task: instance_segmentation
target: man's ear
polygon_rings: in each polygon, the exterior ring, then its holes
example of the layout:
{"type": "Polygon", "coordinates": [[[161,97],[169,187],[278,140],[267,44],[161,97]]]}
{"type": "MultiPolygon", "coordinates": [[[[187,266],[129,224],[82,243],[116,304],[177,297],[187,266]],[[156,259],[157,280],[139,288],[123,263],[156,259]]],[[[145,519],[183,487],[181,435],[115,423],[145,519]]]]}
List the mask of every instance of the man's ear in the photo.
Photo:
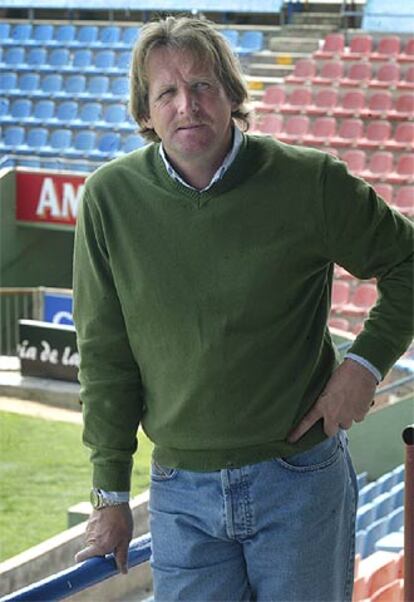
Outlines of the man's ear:
{"type": "Polygon", "coordinates": [[[152,120],[151,120],[150,116],[146,116],[143,120],[143,124],[144,124],[146,128],[150,129],[154,129],[153,126],[152,120]]]}

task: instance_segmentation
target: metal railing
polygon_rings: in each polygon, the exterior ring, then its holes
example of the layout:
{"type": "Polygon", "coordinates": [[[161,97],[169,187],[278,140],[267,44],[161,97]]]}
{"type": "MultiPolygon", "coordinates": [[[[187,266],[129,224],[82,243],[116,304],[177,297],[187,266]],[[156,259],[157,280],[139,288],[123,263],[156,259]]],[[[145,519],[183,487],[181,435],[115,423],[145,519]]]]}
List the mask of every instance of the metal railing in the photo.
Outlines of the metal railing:
{"type": "MultiPolygon", "coordinates": [[[[0,602],[43,602],[47,600],[54,601],[65,599],[102,581],[115,576],[119,574],[113,554],[102,557],[94,557],[71,567],[1,598],[0,602]]],[[[128,555],[128,566],[131,568],[149,561],[151,554],[151,539],[148,533],[133,540],[130,545],[128,555]]]]}
{"type": "Polygon", "coordinates": [[[18,321],[23,318],[30,319],[41,319],[42,313],[42,309],[43,289],[39,288],[21,287],[10,287],[6,288],[0,288],[0,355],[4,355],[8,356],[15,355],[19,338],[18,321]]]}

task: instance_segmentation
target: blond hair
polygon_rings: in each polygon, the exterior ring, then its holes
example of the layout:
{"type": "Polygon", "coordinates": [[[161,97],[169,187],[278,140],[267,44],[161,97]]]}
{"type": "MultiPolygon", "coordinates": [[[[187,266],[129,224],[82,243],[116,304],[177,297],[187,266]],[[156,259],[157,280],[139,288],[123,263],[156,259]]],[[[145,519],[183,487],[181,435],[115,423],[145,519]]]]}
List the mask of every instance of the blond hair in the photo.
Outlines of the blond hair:
{"type": "Polygon", "coordinates": [[[153,129],[147,127],[145,121],[149,116],[149,105],[148,94],[149,84],[147,72],[147,64],[150,53],[157,48],[165,48],[190,51],[199,61],[210,63],[217,79],[223,87],[227,96],[237,109],[232,111],[232,116],[238,123],[243,130],[247,130],[250,123],[247,105],[249,97],[239,63],[226,40],[214,27],[212,22],[191,17],[169,17],[144,25],[133,50],[130,77],[130,90],[129,109],[132,116],[140,128],[139,133],[149,141],[159,141],[159,137],[153,129]]]}

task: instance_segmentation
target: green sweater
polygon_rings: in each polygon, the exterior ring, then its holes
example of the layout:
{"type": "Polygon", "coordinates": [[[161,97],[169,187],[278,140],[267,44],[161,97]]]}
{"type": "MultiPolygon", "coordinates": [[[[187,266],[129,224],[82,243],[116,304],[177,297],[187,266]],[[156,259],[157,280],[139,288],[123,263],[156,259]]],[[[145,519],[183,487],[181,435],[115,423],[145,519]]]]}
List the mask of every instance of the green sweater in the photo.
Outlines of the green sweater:
{"type": "Polygon", "coordinates": [[[344,164],[321,152],[282,144],[265,137],[245,136],[239,154],[221,181],[204,193],[194,191],[169,178],[155,143],[107,164],[88,178],[78,218],[75,248],[74,291],[74,314],[81,357],[80,378],[85,421],[84,441],[92,450],[94,485],[109,490],[128,490],[139,422],[153,443],[155,460],[168,466],[202,471],[246,464],[305,450],[324,438],[321,422],[295,445],[287,444],[287,435],[315,402],[337,364],[337,355],[327,327],[334,261],[359,278],[377,277],[381,296],[350,351],[366,358],[384,374],[410,344],[412,333],[412,271],[413,229],[410,222],[387,206],[366,183],[349,175],[344,164]]]}

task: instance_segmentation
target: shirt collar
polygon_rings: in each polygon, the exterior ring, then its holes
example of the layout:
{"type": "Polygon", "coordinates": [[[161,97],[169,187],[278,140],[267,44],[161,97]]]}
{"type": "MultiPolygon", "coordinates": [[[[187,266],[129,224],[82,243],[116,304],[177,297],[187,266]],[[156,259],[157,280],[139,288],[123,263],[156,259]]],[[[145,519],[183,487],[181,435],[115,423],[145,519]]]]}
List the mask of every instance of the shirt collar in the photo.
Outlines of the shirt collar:
{"type": "Polygon", "coordinates": [[[165,153],[162,142],[160,145],[159,150],[160,154],[166,168],[168,174],[172,178],[188,188],[202,192],[206,191],[212,187],[216,182],[220,180],[233,162],[239,151],[243,137],[239,127],[234,126],[233,131],[234,131],[232,147],[220,166],[215,173],[207,186],[200,190],[194,187],[187,182],[178,174],[169,161],[165,153]]]}

